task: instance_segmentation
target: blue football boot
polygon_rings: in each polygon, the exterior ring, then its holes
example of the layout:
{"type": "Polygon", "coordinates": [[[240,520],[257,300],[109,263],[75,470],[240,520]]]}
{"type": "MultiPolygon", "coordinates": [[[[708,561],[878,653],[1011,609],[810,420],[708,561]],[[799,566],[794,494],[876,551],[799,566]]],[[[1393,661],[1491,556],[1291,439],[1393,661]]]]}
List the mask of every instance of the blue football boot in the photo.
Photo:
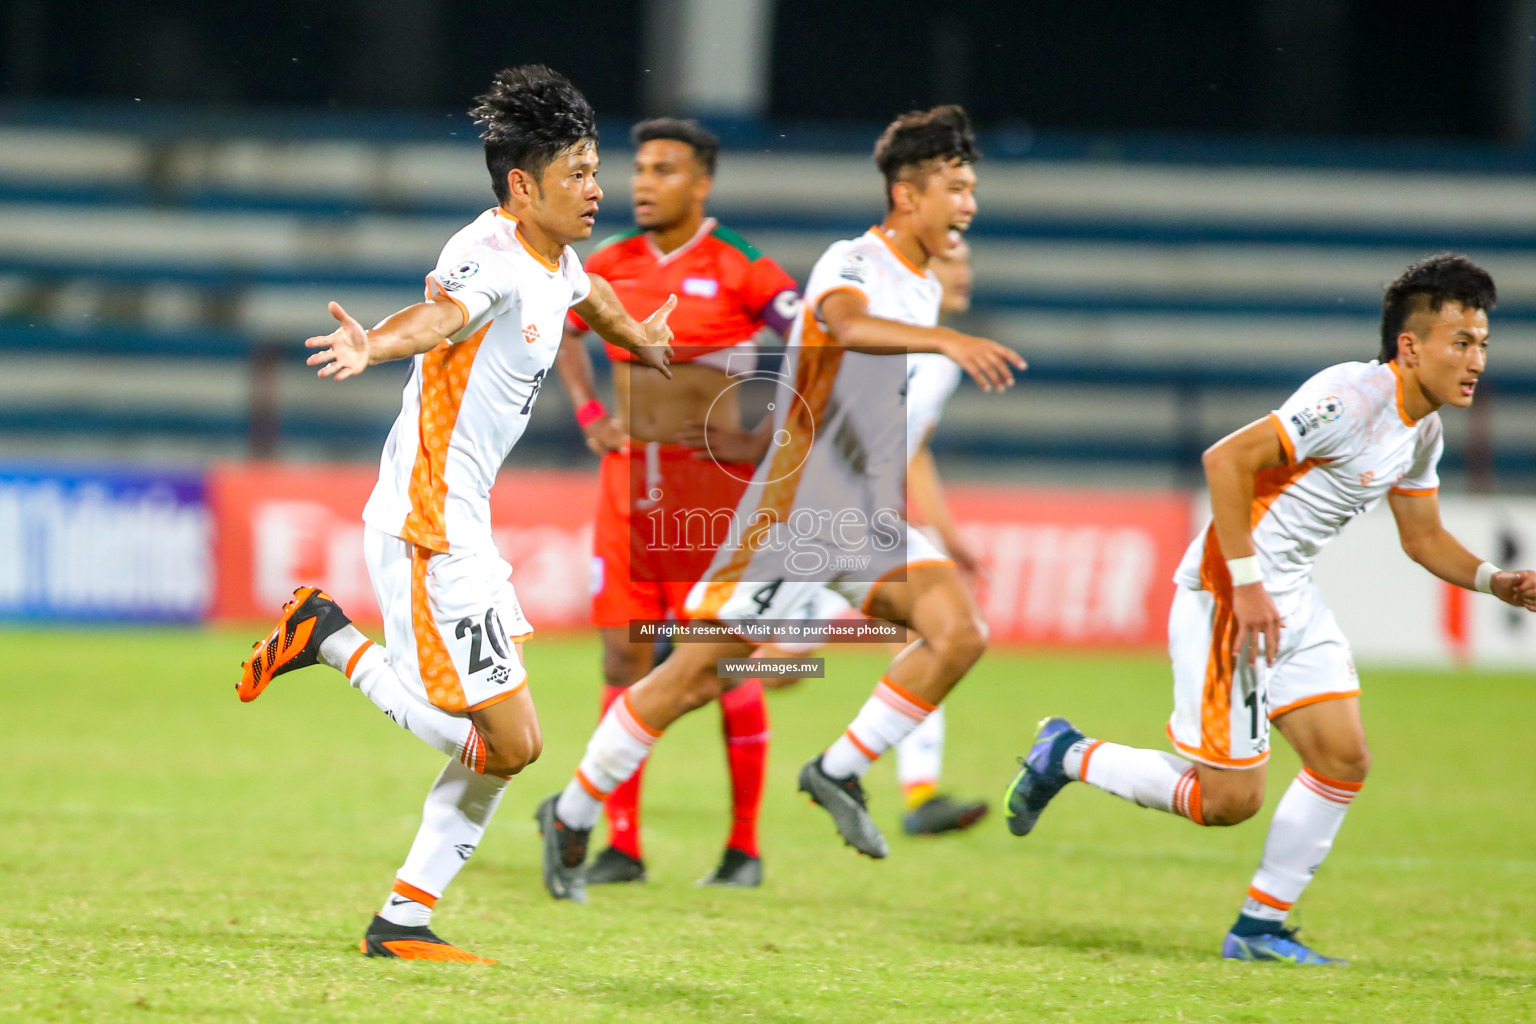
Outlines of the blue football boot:
{"type": "Polygon", "coordinates": [[[1070,780],[1064,771],[1063,760],[1069,748],[1085,736],[1067,720],[1058,716],[1042,720],[1028,754],[1020,760],[1021,768],[1006,792],[1007,825],[1015,836],[1025,836],[1033,829],[1040,814],[1046,806],[1070,780]]]}
{"type": "Polygon", "coordinates": [[[1277,961],[1300,965],[1348,965],[1348,960],[1323,955],[1296,940],[1297,928],[1281,928],[1278,932],[1247,936],[1228,933],[1224,938],[1221,951],[1224,958],[1242,961],[1277,961]]]}

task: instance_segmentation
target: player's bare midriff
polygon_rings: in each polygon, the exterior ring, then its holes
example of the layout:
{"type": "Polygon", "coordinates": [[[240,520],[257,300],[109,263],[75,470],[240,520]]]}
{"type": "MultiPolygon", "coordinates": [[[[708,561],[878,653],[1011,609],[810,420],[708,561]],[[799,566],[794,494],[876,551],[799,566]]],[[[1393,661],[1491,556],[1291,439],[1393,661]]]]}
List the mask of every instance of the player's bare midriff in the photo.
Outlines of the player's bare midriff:
{"type": "Polygon", "coordinates": [[[687,363],[672,364],[673,379],[668,380],[653,371],[629,362],[614,362],[614,380],[619,420],[635,441],[671,443],[687,422],[706,422],[709,429],[739,429],[741,415],[736,392],[727,374],[715,368],[687,363]]]}

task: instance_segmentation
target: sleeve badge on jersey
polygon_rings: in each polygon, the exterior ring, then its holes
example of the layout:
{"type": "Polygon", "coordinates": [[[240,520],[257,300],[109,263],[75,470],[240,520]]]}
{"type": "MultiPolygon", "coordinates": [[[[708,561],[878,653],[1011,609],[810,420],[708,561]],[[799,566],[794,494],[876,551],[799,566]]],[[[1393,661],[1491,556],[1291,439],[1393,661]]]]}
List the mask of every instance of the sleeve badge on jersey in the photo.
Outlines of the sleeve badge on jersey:
{"type": "Polygon", "coordinates": [[[869,276],[869,268],[866,259],[862,253],[855,252],[848,255],[839,273],[840,278],[860,284],[866,284],[869,276]]]}
{"type": "Polygon", "coordinates": [[[462,261],[445,275],[449,281],[462,282],[476,275],[481,269],[476,261],[462,261]]]}
{"type": "Polygon", "coordinates": [[[1310,430],[1316,429],[1319,425],[1319,418],[1312,409],[1304,408],[1291,415],[1290,420],[1296,429],[1298,437],[1305,437],[1310,430]]]}
{"type": "Polygon", "coordinates": [[[1315,409],[1318,418],[1324,423],[1336,421],[1343,414],[1344,406],[1342,399],[1336,396],[1331,395],[1324,398],[1317,403],[1315,409]]]}

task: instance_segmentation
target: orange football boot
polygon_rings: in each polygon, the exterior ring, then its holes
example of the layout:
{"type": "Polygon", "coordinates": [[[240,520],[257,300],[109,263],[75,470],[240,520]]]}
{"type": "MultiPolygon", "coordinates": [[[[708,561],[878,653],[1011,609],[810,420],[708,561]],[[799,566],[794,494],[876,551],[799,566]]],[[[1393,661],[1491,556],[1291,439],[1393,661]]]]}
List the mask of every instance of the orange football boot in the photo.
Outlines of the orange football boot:
{"type": "Polygon", "coordinates": [[[317,587],[297,587],[292,600],[283,605],[283,614],[278,624],[266,639],[253,644],[253,655],[243,663],[241,679],[237,686],[237,693],[242,703],[256,700],[276,675],[318,663],[320,645],[336,631],[350,624],[350,620],[330,597],[317,587]]]}
{"type": "Polygon", "coordinates": [[[375,915],[360,945],[360,949],[366,956],[444,962],[495,965],[496,961],[475,956],[441,939],[425,926],[406,926],[395,924],[375,915]]]}

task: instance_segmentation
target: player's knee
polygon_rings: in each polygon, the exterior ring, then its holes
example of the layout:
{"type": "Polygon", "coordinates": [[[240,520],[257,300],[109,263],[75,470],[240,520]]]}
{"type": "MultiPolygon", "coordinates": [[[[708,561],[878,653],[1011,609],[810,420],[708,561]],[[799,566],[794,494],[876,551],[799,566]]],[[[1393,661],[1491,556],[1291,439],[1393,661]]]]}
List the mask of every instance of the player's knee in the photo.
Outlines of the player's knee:
{"type": "Polygon", "coordinates": [[[1363,782],[1367,778],[1371,765],[1371,755],[1368,745],[1362,740],[1341,749],[1330,750],[1326,770],[1320,773],[1341,781],[1352,782],[1363,782]]]}
{"type": "Polygon", "coordinates": [[[1240,824],[1254,817],[1262,807],[1264,800],[1264,791],[1262,787],[1219,790],[1202,793],[1201,810],[1201,822],[1208,826],[1222,827],[1240,824]]]}
{"type": "Polygon", "coordinates": [[[519,773],[538,759],[542,752],[542,737],[541,732],[536,726],[515,731],[511,736],[499,737],[487,741],[486,773],[510,777],[519,773]]]}
{"type": "Polygon", "coordinates": [[[935,637],[925,639],[940,660],[963,672],[976,662],[986,650],[988,639],[987,625],[977,617],[964,617],[943,630],[935,637]]]}

